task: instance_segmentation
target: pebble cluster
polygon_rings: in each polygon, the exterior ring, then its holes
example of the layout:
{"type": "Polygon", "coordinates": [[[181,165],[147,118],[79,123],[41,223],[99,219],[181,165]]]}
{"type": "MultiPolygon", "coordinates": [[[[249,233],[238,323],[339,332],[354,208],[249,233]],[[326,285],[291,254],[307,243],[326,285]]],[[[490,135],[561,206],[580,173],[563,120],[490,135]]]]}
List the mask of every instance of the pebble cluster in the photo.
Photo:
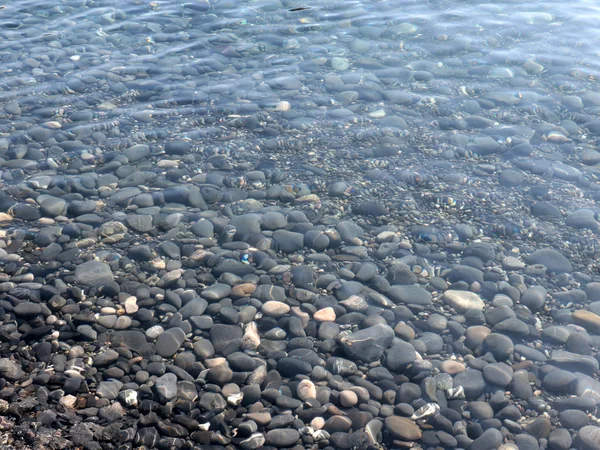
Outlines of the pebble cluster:
{"type": "Polygon", "coordinates": [[[593,69],[578,58],[595,55],[596,47],[578,41],[582,28],[597,34],[600,27],[577,2],[564,17],[529,12],[528,5],[486,5],[477,28],[461,8],[437,20],[426,20],[438,7],[409,1],[398,18],[396,1],[353,4],[326,1],[306,6],[283,2],[192,1],[119,4],[112,0],[66,0],[62,2],[15,2],[0,8],[0,228],[0,446],[4,449],[151,449],[172,450],[339,449],[600,450],[600,281],[598,232],[600,101],[593,69]]]}

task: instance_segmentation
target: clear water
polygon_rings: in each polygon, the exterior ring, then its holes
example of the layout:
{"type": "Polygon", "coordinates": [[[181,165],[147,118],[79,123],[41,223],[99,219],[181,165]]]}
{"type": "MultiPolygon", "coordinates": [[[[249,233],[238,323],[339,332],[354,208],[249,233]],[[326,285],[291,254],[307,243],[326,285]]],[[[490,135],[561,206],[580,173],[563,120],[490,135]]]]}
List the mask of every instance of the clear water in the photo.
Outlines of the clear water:
{"type": "MultiPolygon", "coordinates": [[[[192,142],[195,158],[183,157],[176,163],[190,171],[188,175],[222,169],[205,158],[223,153],[242,162],[238,173],[260,166],[281,170],[290,181],[305,182],[312,193],[323,193],[326,185],[336,180],[349,180],[359,200],[383,199],[393,211],[413,214],[417,223],[446,225],[438,210],[457,208],[463,212],[449,220],[475,222],[490,234],[536,236],[549,241],[583,240],[584,232],[533,219],[528,212],[533,199],[521,200],[521,192],[545,182],[550,188],[544,195],[568,212],[581,207],[594,208],[598,169],[596,159],[584,161],[583,154],[595,154],[597,136],[584,126],[600,114],[598,38],[600,34],[600,8],[595,1],[558,2],[398,1],[145,1],[3,1],[0,13],[0,122],[5,160],[15,159],[2,174],[6,184],[61,167],[67,177],[81,172],[81,160],[93,171],[105,164],[104,153],[148,142],[158,154],[165,139],[182,138],[192,142]],[[498,174],[510,168],[525,173],[526,181],[517,188],[498,183],[498,174]],[[530,142],[531,148],[514,150],[517,143],[530,142]],[[77,142],[74,146],[55,145],[66,141],[77,142]]],[[[155,158],[137,167],[163,173],[155,158]]],[[[595,238],[583,243],[595,249],[595,238]]]]}

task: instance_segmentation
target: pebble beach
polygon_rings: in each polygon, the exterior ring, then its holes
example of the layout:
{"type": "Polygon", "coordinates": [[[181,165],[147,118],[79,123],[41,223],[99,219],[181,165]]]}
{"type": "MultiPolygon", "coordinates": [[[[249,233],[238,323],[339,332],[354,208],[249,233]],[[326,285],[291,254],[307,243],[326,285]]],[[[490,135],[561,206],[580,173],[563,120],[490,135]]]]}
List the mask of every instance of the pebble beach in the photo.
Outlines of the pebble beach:
{"type": "Polygon", "coordinates": [[[565,6],[559,2],[335,1],[131,0],[0,1],[0,448],[8,450],[239,450],[417,450],[600,450],[600,207],[600,55],[600,9],[582,0],[565,6]]]}

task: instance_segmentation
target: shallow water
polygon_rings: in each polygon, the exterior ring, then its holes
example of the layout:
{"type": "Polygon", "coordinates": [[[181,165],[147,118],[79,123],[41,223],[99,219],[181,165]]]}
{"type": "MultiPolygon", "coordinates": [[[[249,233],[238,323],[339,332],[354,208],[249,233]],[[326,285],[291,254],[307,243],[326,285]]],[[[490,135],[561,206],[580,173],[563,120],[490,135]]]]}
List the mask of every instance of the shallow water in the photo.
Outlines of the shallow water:
{"type": "MultiPolygon", "coordinates": [[[[561,407],[594,412],[600,392],[597,376],[600,321],[598,225],[600,106],[600,7],[597,2],[315,1],[162,1],[0,1],[0,346],[2,375],[16,382],[31,374],[30,383],[4,389],[2,399],[36,399],[36,405],[16,401],[12,414],[53,407],[24,421],[10,439],[34,441],[32,420],[49,430],[78,423],[66,436],[78,445],[88,444],[98,411],[116,406],[104,423],[118,423],[123,416],[117,397],[135,410],[138,396],[165,404],[180,394],[181,380],[189,398],[175,406],[199,421],[143,426],[137,410],[113,430],[125,444],[174,449],[171,439],[189,425],[195,443],[240,444],[229,423],[248,418],[239,387],[263,384],[262,400],[287,421],[290,411],[305,407],[282,379],[302,375],[324,385],[334,374],[345,381],[330,385],[347,393],[341,407],[357,405],[349,387],[358,388],[365,415],[330,441],[342,449],[377,444],[383,422],[386,439],[421,440],[421,426],[443,407],[460,426],[427,425],[422,444],[457,448],[488,440],[476,414],[467,417],[462,399],[503,409],[505,390],[520,407],[505,416],[498,444],[522,432],[542,441],[552,429],[577,427],[556,421],[561,407]],[[213,419],[216,404],[229,415],[214,435],[196,431],[213,419]],[[84,405],[91,420],[53,411],[60,400],[59,412],[84,405]],[[213,355],[229,356],[236,353],[232,367],[211,366],[213,355]],[[84,383],[60,390],[67,375],[84,383]],[[419,393],[395,399],[401,385],[419,393]],[[556,401],[562,394],[582,396],[576,400],[556,401]]],[[[300,441],[296,427],[265,431],[270,415],[245,449],[268,444],[283,448],[300,441]]],[[[324,439],[307,419],[301,440],[309,445],[324,439]]],[[[592,448],[600,428],[591,427],[578,437],[592,448]]],[[[582,424],[595,423],[584,412],[582,424]]],[[[173,411],[161,406],[161,418],[173,411]]]]}
{"type": "MultiPolygon", "coordinates": [[[[330,177],[345,169],[331,164],[335,159],[346,158],[352,174],[357,172],[349,161],[388,156],[393,167],[451,172],[471,176],[473,158],[486,157],[485,162],[512,165],[543,177],[592,181],[582,187],[592,197],[598,168],[581,166],[582,152],[595,149],[595,136],[581,126],[595,119],[599,111],[597,42],[600,16],[595,2],[575,2],[566,7],[559,2],[269,2],[161,2],[66,1],[62,2],[5,2],[0,13],[3,115],[0,126],[5,138],[14,144],[41,149],[42,154],[60,164],[70,156],[51,145],[68,139],[84,143],[75,149],[93,162],[105,151],[124,148],[140,141],[160,145],[165,138],[189,138],[195,151],[209,154],[242,151],[254,159],[291,148],[302,153],[276,165],[287,170],[299,170],[307,152],[314,152],[310,159],[327,167],[330,177]],[[556,160],[580,170],[562,176],[561,167],[551,170],[556,160]],[[515,149],[517,142],[531,141],[533,148],[515,149]],[[542,168],[530,168],[540,157],[542,168]]],[[[492,185],[481,188],[505,194],[492,185]]]]}

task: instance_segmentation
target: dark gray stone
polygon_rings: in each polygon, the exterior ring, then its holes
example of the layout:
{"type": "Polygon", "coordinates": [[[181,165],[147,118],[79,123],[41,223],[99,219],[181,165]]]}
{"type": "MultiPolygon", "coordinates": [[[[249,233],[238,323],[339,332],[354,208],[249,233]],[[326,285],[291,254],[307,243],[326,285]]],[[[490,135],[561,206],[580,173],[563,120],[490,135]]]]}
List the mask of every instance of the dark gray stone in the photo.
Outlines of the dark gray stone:
{"type": "Polygon", "coordinates": [[[352,358],[368,362],[372,362],[378,360],[389,346],[394,338],[394,331],[387,325],[380,324],[361,330],[355,332],[341,338],[340,342],[346,354],[352,358]]]}

